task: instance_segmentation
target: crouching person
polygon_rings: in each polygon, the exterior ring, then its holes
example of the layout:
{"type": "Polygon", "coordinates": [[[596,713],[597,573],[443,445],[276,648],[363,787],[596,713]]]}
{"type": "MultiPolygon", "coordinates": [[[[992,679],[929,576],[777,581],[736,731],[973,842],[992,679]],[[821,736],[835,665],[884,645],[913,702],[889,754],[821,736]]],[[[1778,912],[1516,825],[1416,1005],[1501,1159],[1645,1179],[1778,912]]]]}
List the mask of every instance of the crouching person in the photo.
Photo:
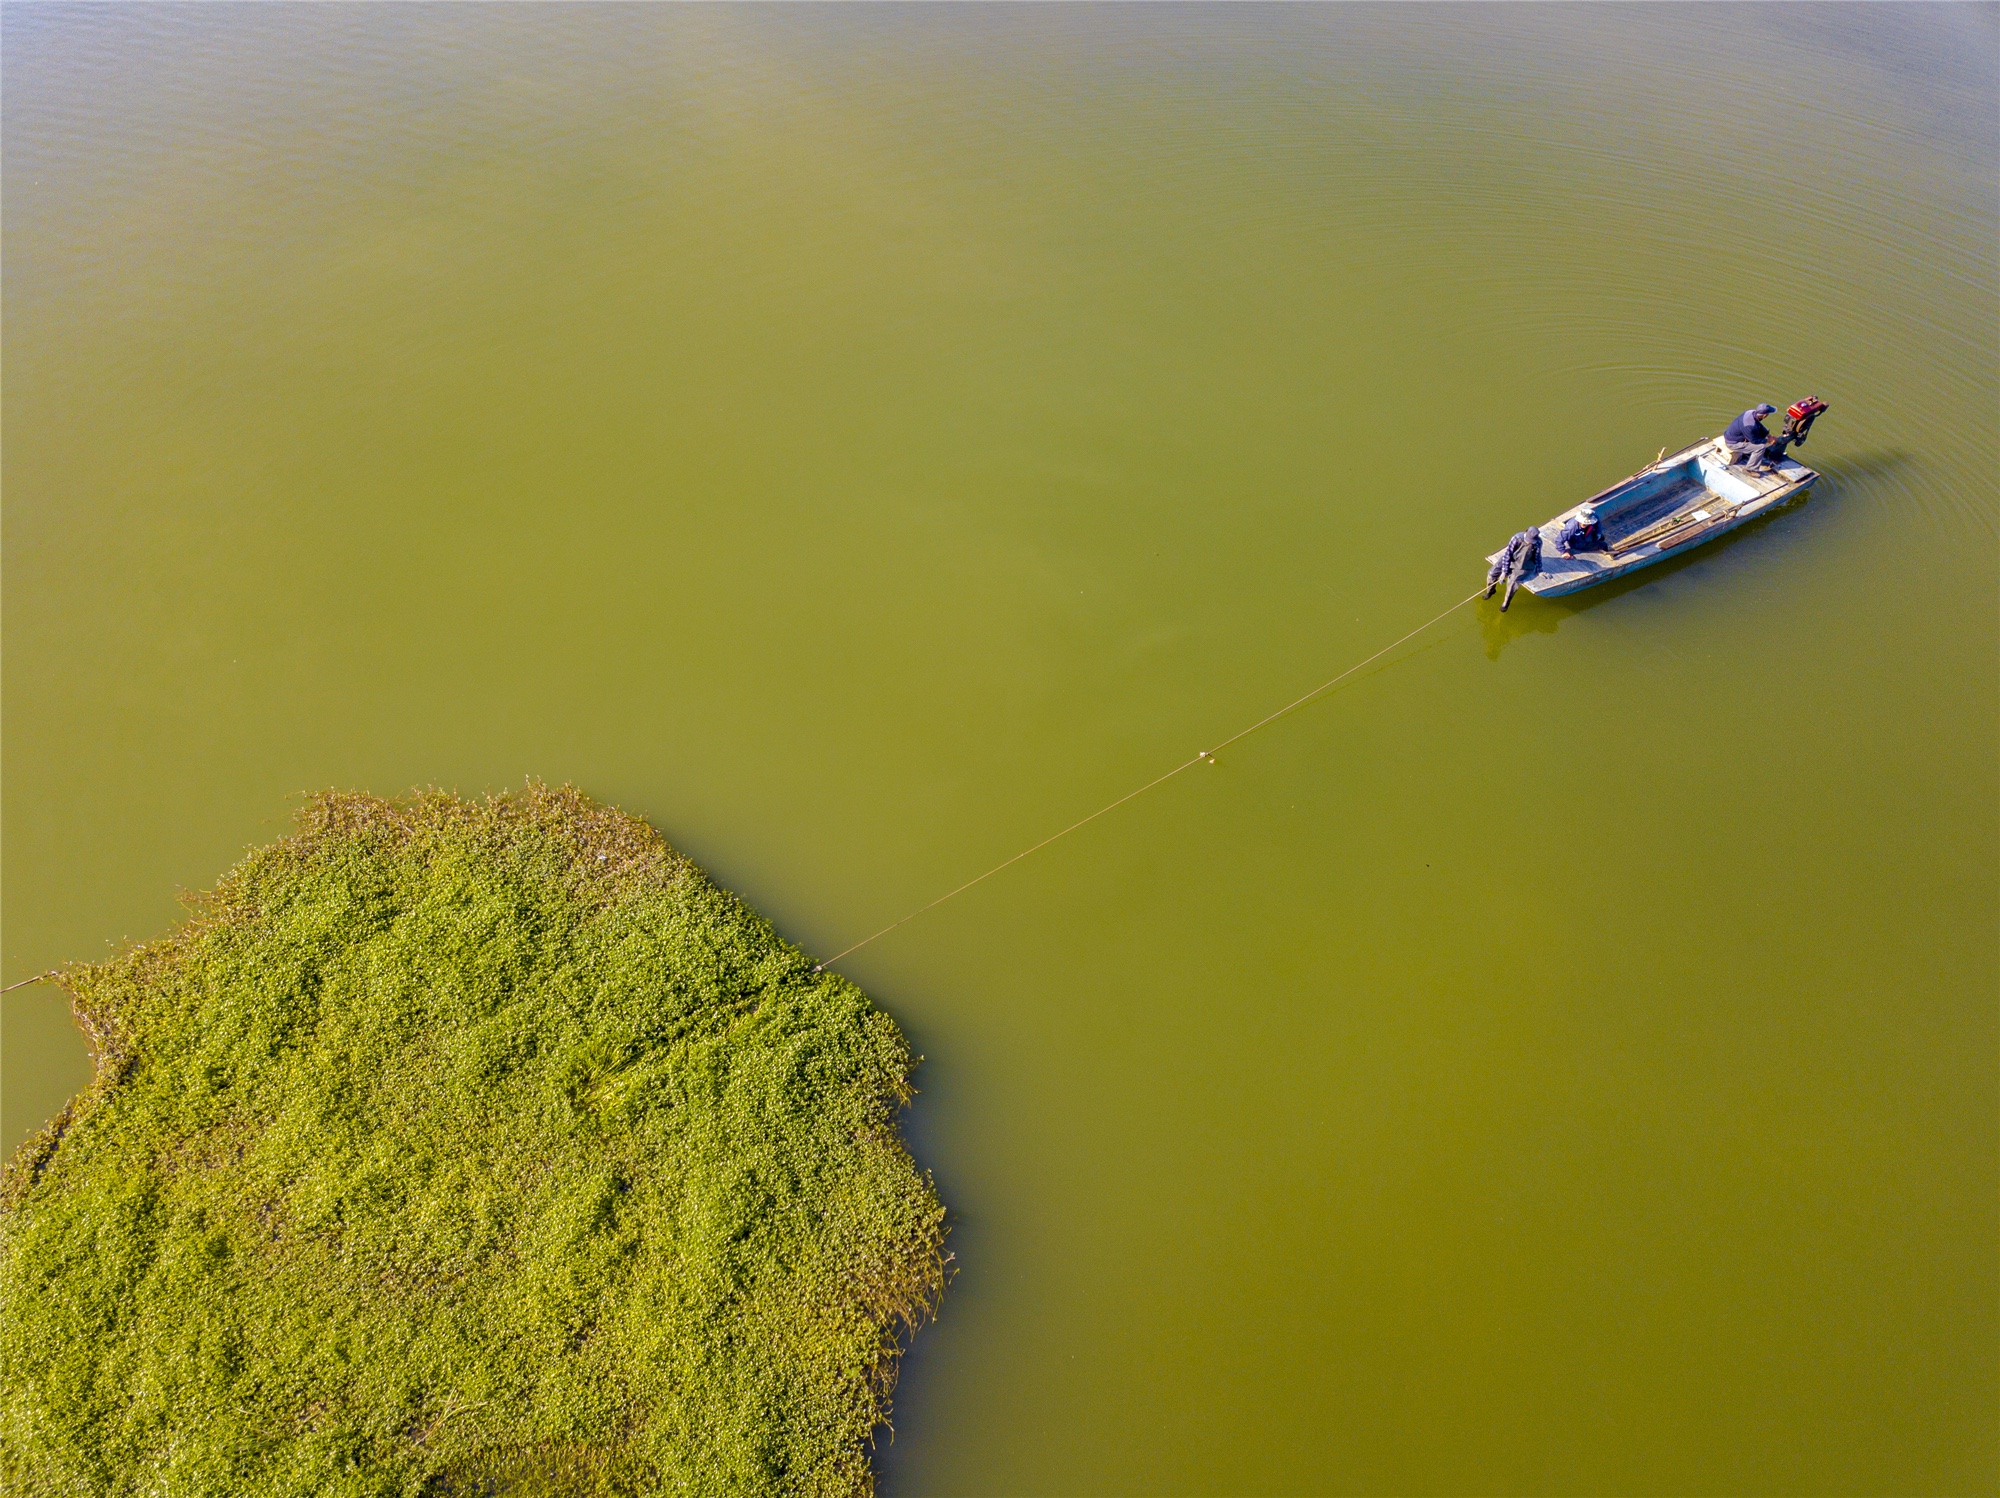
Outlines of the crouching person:
{"type": "Polygon", "coordinates": [[[1539,528],[1530,528],[1514,535],[1489,571],[1484,596],[1489,599],[1504,578],[1506,584],[1501,610],[1506,611],[1517,588],[1522,582],[1538,573],[1540,565],[1542,537],[1539,528]]]}
{"type": "Polygon", "coordinates": [[[1763,418],[1775,414],[1776,407],[1760,403],[1735,418],[1724,431],[1723,438],[1732,465],[1754,470],[1766,468],[1778,457],[1783,455],[1787,439],[1773,440],[1767,428],[1763,424],[1763,418]]]}
{"type": "Polygon", "coordinates": [[[1596,508],[1587,504],[1561,528],[1556,543],[1558,553],[1565,557],[1571,557],[1580,552],[1609,550],[1596,508]]]}

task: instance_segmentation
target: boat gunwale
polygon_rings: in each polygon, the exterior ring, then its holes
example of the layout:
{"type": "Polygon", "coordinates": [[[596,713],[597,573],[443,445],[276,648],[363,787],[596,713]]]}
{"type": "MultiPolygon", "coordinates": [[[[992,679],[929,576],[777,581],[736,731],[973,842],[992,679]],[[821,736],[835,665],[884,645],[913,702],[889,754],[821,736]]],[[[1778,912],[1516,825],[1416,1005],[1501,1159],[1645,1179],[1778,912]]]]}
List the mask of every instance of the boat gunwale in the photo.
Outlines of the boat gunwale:
{"type": "MultiPolygon", "coordinates": [[[[1788,455],[1780,461],[1790,470],[1788,483],[1735,504],[1729,515],[1695,523],[1699,534],[1678,537],[1671,531],[1624,554],[1605,553],[1614,559],[1607,564],[1577,572],[1538,573],[1521,581],[1521,589],[1541,597],[1556,597],[1587,589],[1704,544],[1788,502],[1820,480],[1820,473],[1788,455]],[[1663,548],[1660,540],[1673,542],[1663,548]]],[[[1662,456],[1625,479],[1563,511],[1537,527],[1548,544],[1550,530],[1588,505],[1600,505],[1646,478],[1700,458],[1704,451],[1725,452],[1721,437],[1709,437],[1662,456]]],[[[1496,552],[1486,558],[1490,565],[1504,553],[1496,552]]]]}

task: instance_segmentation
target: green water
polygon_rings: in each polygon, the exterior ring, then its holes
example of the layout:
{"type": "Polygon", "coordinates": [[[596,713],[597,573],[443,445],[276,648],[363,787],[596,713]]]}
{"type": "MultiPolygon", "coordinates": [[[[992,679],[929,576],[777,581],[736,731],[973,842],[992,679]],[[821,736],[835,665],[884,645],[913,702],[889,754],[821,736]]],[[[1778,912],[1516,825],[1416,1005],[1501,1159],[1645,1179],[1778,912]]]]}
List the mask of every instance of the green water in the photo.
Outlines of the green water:
{"type": "MultiPolygon", "coordinates": [[[[1306,711],[855,955],[847,964],[928,1055],[906,1130],[952,1209],[959,1278],[907,1362],[884,1493],[1993,1492],[2000,1477],[2000,693],[1999,26],[1993,8],[7,8],[4,14],[5,978],[158,931],[245,846],[281,834],[298,790],[568,781],[644,815],[813,950],[833,951],[1251,721],[1463,596],[1502,539],[1761,400],[1833,402],[1804,455],[1826,474],[1809,503],[1615,589],[1454,618],[1306,711]]],[[[33,987],[5,997],[5,1143],[24,1138],[87,1073],[60,1001],[33,987]]]]}

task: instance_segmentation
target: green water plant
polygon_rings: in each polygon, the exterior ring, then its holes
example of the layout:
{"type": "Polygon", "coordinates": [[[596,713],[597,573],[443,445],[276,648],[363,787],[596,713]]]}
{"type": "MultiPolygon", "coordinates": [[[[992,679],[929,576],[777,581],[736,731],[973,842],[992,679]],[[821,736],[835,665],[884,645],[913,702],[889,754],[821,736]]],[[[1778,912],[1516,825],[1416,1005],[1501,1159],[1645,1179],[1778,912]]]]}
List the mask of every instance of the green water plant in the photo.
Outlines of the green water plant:
{"type": "Polygon", "coordinates": [[[294,835],[247,856],[168,937],[60,974],[98,1054],[97,1081],[9,1164],[0,1217],[0,1486],[26,1494],[864,1493],[901,1346],[935,1304],[944,1274],[942,1207],[895,1132],[913,1060],[894,1023],[848,981],[825,972],[644,824],[568,789],[528,789],[478,803],[435,792],[395,801],[338,793],[309,800],[294,835]]]}

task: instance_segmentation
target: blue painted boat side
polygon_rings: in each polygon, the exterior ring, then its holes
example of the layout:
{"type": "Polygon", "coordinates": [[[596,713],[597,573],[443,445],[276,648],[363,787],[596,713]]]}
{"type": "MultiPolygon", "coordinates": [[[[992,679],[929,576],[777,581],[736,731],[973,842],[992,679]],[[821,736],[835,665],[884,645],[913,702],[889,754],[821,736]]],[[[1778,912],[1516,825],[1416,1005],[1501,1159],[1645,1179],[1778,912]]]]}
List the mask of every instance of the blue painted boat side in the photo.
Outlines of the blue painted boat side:
{"type": "Polygon", "coordinates": [[[1543,523],[1543,569],[1521,585],[1525,590],[1544,597],[1560,596],[1592,587],[1702,545],[1782,505],[1818,481],[1819,474],[1787,456],[1769,474],[1753,474],[1729,466],[1727,450],[1716,437],[1672,455],[1543,523]],[[1608,539],[1615,545],[1651,529],[1659,535],[1623,552],[1584,553],[1565,558],[1556,551],[1556,536],[1588,503],[1595,506],[1608,539]]]}

